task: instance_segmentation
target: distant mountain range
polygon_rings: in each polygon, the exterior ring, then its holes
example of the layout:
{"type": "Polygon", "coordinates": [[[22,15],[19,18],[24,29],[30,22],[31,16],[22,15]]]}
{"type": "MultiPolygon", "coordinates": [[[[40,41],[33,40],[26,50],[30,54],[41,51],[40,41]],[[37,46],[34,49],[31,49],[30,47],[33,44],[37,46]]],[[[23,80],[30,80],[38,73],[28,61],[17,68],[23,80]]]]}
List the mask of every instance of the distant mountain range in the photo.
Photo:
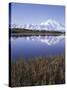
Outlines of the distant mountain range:
{"type": "Polygon", "coordinates": [[[45,30],[48,31],[46,30],[51,31],[53,30],[54,31],[59,31],[64,32],[65,30],[65,28],[62,24],[55,20],[49,19],[47,21],[40,23],[40,25],[29,24],[25,24],[21,26],[15,26],[21,28],[27,29],[31,30],[29,29],[36,30],[45,30]]]}

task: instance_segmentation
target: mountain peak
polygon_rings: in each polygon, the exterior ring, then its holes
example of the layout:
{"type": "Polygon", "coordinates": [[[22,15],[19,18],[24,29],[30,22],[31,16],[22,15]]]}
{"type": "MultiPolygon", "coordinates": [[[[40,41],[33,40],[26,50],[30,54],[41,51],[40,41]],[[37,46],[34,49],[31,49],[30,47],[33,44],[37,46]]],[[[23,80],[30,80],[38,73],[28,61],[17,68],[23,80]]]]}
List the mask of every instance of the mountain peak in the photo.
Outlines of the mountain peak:
{"type": "Polygon", "coordinates": [[[65,27],[64,29],[64,26],[57,21],[52,19],[48,19],[47,21],[41,23],[40,25],[41,25],[45,26],[46,30],[51,30],[60,31],[64,31],[65,27]]]}

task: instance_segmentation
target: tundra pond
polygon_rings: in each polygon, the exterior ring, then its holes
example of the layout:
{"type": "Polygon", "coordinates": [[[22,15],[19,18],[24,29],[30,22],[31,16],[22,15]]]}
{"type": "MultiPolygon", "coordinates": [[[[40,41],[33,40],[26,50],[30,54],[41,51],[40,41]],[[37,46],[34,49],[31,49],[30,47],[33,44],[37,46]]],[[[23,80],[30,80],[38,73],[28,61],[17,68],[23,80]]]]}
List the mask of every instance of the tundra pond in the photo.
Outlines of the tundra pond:
{"type": "Polygon", "coordinates": [[[65,36],[61,35],[59,36],[30,36],[26,37],[28,36],[24,37],[12,37],[10,38],[11,42],[11,59],[16,60],[22,58],[26,58],[26,59],[34,57],[44,56],[42,57],[49,56],[64,55],[65,51],[65,36]]]}

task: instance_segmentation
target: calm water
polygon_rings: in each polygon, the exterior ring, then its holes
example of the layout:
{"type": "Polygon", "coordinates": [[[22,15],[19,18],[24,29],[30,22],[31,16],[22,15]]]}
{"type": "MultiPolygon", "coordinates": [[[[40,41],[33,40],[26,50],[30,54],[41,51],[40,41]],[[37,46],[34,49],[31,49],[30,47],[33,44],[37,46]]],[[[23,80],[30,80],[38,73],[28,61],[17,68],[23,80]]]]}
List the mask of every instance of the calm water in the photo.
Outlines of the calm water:
{"type": "Polygon", "coordinates": [[[52,55],[50,56],[54,55],[52,56],[57,55],[64,55],[65,49],[65,40],[64,42],[65,37],[63,36],[33,36],[29,37],[16,37],[18,38],[14,37],[11,37],[11,58],[14,60],[21,58],[27,58],[25,59],[39,56],[48,56],[52,55]]]}

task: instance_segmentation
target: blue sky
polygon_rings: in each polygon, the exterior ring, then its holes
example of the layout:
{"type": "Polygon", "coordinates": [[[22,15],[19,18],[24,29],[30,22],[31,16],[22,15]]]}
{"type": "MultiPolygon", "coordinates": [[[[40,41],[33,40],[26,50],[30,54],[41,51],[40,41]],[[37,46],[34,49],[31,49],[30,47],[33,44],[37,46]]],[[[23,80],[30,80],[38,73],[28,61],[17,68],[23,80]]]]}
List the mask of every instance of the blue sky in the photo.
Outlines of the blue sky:
{"type": "Polygon", "coordinates": [[[49,19],[53,19],[64,25],[65,23],[65,7],[63,6],[49,5],[35,4],[31,4],[17,3],[12,3],[11,6],[11,24],[23,25],[24,24],[37,24],[38,25],[42,22],[44,22],[49,19]]]}

